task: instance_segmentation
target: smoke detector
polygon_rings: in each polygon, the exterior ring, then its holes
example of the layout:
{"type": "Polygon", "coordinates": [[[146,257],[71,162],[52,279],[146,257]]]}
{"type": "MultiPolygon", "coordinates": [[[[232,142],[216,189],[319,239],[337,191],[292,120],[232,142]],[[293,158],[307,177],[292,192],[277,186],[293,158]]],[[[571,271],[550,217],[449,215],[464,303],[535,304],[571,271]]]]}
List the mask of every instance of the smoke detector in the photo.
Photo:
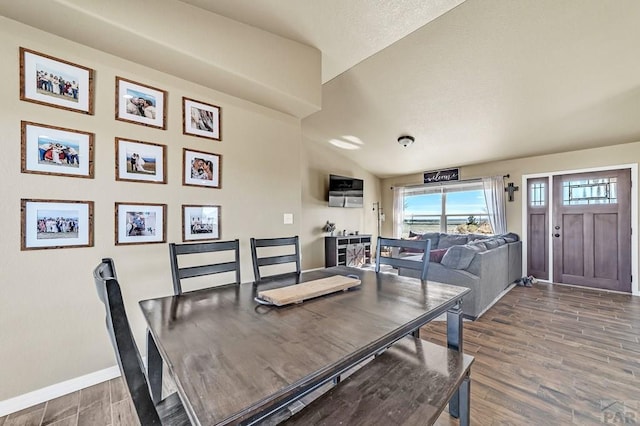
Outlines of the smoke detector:
{"type": "Polygon", "coordinates": [[[405,135],[398,137],[398,143],[404,147],[408,147],[414,143],[415,139],[413,136],[405,135]]]}

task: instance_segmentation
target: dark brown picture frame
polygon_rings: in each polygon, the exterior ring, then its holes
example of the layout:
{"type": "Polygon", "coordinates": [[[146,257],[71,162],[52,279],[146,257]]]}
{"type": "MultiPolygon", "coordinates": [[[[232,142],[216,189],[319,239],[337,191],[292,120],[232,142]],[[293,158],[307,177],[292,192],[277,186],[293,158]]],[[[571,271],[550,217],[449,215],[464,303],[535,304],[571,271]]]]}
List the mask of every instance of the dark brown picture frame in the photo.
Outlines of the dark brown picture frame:
{"type": "Polygon", "coordinates": [[[222,155],[214,153],[184,148],[183,149],[183,167],[182,180],[184,186],[192,186],[218,189],[222,188],[221,178],[222,172],[222,155]]]}
{"type": "Polygon", "coordinates": [[[21,199],[21,251],[48,249],[79,248],[84,247],[94,247],[94,201],[68,200],[32,199],[21,199]],[[85,205],[86,215],[81,218],[79,210],[73,213],[78,214],[78,218],[65,217],[65,211],[69,211],[69,205],[85,205]],[[73,231],[73,219],[77,219],[75,225],[81,230],[85,227],[87,232],[73,231]],[[47,238],[39,238],[38,234],[44,234],[47,238]],[[34,227],[28,227],[28,223],[33,223],[34,227]],[[56,239],[57,234],[65,235],[56,239]],[[76,234],[75,238],[69,234],[76,234]],[[40,214],[45,215],[40,219],[40,214]],[[36,209],[40,205],[40,210],[36,209]],[[73,244],[74,240],[78,244],[73,244]]]}
{"type": "Polygon", "coordinates": [[[167,222],[167,204],[132,202],[115,202],[115,245],[157,244],[166,242],[167,222]],[[141,224],[136,223],[137,216],[130,215],[133,213],[153,213],[155,216],[153,223],[147,221],[151,216],[142,217],[143,220],[141,224]],[[141,233],[152,232],[147,230],[153,226],[157,231],[158,222],[161,223],[162,230],[161,234],[154,231],[154,235],[135,234],[137,231],[133,228],[137,228],[141,233]],[[158,219],[157,214],[161,214],[162,218],[158,219]],[[127,226],[131,223],[131,227],[127,226]]]}
{"type": "Polygon", "coordinates": [[[26,173],[94,179],[94,147],[95,133],[88,132],[27,121],[22,120],[21,125],[21,172],[26,173]],[[74,170],[71,165],[78,164],[78,172],[69,172],[74,170]],[[63,160],[58,158],[56,163],[53,157],[57,157],[62,153],[63,160]],[[49,145],[48,150],[42,150],[41,146],[49,145]],[[52,160],[46,160],[47,156],[52,156],[52,160]],[[51,146],[55,141],[57,146],[51,146]],[[83,161],[87,162],[85,167],[83,161]],[[58,167],[60,171],[54,170],[58,167]],[[76,140],[80,136],[80,141],[76,140]],[[56,154],[52,154],[55,149],[56,154]]]}
{"type": "MultiPolygon", "coordinates": [[[[182,242],[200,241],[219,240],[221,239],[221,205],[195,205],[189,204],[187,205],[182,205],[182,242]],[[208,237],[206,229],[206,223],[192,223],[188,214],[189,209],[216,209],[214,229],[212,227],[211,234],[215,236],[208,237]],[[193,226],[200,226],[204,227],[203,233],[201,233],[193,226]]],[[[200,217],[204,216],[201,212],[200,217]]]]}
{"type": "Polygon", "coordinates": [[[145,84],[137,82],[121,77],[116,76],[115,83],[115,119],[120,121],[166,130],[167,126],[167,106],[168,92],[164,90],[145,84]],[[130,99],[147,100],[146,106],[130,104],[130,99]],[[134,113],[131,112],[133,108],[138,108],[134,113]],[[153,111],[153,117],[149,117],[151,111],[153,111]],[[140,115],[144,112],[145,115],[140,115]]]}
{"type": "Polygon", "coordinates": [[[20,100],[90,115],[94,115],[94,70],[90,68],[20,46],[19,50],[20,62],[20,100]],[[44,79],[38,77],[43,73],[48,78],[44,79]]]}
{"type": "Polygon", "coordinates": [[[115,140],[115,177],[116,181],[123,181],[147,183],[162,184],[167,184],[167,145],[116,137],[115,140]],[[146,154],[148,159],[149,155],[161,155],[161,159],[154,157],[153,171],[149,171],[150,167],[149,162],[145,162],[142,156],[146,154]],[[133,159],[127,156],[128,150],[138,145],[137,159],[133,159]],[[158,177],[154,178],[158,172],[162,174],[158,177]]]}
{"type": "Polygon", "coordinates": [[[182,97],[182,110],[183,134],[205,138],[220,141],[222,140],[222,109],[220,106],[192,99],[187,97],[182,97]]]}

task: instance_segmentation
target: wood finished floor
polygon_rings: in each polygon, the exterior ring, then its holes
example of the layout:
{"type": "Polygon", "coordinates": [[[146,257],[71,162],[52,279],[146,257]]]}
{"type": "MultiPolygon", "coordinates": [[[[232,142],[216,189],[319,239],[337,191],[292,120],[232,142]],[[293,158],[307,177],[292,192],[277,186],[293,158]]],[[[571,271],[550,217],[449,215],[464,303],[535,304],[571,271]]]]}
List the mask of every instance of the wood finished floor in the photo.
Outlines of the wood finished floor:
{"type": "MultiPolygon", "coordinates": [[[[476,357],[472,368],[471,403],[471,424],[476,425],[591,425],[631,423],[640,424],[640,298],[578,288],[540,283],[532,288],[515,287],[479,320],[464,323],[465,352],[476,357]]],[[[132,409],[121,379],[110,381],[58,398],[0,419],[0,426],[79,425],[137,425],[132,409]]],[[[442,344],[446,341],[445,323],[432,323],[422,329],[422,338],[442,344]]],[[[459,424],[444,412],[436,424],[440,426],[459,424]]]]}

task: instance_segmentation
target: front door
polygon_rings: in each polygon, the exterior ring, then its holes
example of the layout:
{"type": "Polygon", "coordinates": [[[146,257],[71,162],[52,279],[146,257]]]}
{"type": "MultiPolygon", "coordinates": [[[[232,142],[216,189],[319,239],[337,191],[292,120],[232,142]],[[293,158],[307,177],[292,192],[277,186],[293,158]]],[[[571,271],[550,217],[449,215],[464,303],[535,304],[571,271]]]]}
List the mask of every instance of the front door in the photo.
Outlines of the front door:
{"type": "Polygon", "coordinates": [[[554,282],[614,290],[626,292],[631,292],[631,197],[630,169],[553,176],[553,216],[551,233],[553,242],[553,260],[554,282]]]}

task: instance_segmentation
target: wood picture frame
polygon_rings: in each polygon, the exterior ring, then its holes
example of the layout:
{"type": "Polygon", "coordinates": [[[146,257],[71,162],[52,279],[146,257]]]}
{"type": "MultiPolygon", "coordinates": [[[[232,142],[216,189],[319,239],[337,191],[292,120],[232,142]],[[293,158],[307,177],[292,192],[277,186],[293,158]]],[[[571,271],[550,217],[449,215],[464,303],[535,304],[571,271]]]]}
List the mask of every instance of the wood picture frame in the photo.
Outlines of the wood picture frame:
{"type": "Polygon", "coordinates": [[[94,247],[94,234],[93,223],[94,201],[31,199],[21,199],[21,251],[44,249],[54,249],[88,247],[94,247]]]}
{"type": "Polygon", "coordinates": [[[206,103],[185,97],[183,97],[183,134],[201,137],[220,141],[222,140],[221,131],[221,107],[216,105],[206,103]]]}
{"type": "Polygon", "coordinates": [[[182,205],[182,242],[192,241],[217,240],[221,239],[220,232],[221,205],[182,205]]]}
{"type": "Polygon", "coordinates": [[[166,118],[168,93],[164,90],[116,76],[115,105],[115,116],[116,120],[162,129],[166,130],[167,122],[166,118]]]}
{"type": "Polygon", "coordinates": [[[167,204],[143,203],[133,203],[115,202],[115,245],[149,244],[166,242],[166,216],[167,204]]]}
{"type": "Polygon", "coordinates": [[[167,184],[167,179],[166,173],[167,167],[167,146],[165,145],[115,137],[115,180],[120,181],[141,182],[148,183],[167,184]]]}
{"type": "Polygon", "coordinates": [[[22,120],[21,125],[21,172],[26,173],[94,179],[94,133],[36,123],[22,120]]]}
{"type": "Polygon", "coordinates": [[[221,188],[221,170],[222,156],[218,154],[183,148],[183,186],[193,186],[215,188],[221,188]]]}
{"type": "Polygon", "coordinates": [[[91,115],[94,115],[94,104],[93,100],[94,86],[94,70],[87,67],[25,48],[20,47],[20,100],[91,115]]]}

